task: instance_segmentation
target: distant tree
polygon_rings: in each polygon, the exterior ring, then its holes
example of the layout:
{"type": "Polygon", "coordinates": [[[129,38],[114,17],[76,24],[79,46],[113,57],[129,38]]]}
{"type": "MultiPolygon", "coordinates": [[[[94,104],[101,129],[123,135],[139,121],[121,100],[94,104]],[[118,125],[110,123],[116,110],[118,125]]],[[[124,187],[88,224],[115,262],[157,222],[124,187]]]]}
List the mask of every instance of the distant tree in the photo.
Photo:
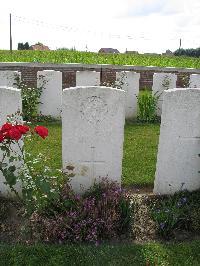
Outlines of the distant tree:
{"type": "Polygon", "coordinates": [[[39,42],[38,42],[34,45],[38,45],[43,46],[43,43],[39,42]]]}
{"type": "Polygon", "coordinates": [[[24,45],[25,50],[29,50],[30,47],[28,42],[27,41],[24,45]]]}
{"type": "Polygon", "coordinates": [[[63,50],[72,51],[76,51],[76,49],[74,45],[73,47],[69,48],[63,47],[55,49],[57,50],[63,50]]]}
{"type": "Polygon", "coordinates": [[[200,57],[200,48],[192,49],[194,48],[188,49],[184,49],[183,48],[176,50],[174,53],[175,56],[185,56],[196,57],[200,57]]]}
{"type": "Polygon", "coordinates": [[[64,47],[60,47],[62,48],[58,48],[55,50],[69,50],[71,49],[64,47]]]}
{"type": "Polygon", "coordinates": [[[18,43],[18,50],[23,50],[23,43],[18,43]]]}
{"type": "Polygon", "coordinates": [[[18,43],[18,50],[29,50],[29,46],[30,47],[28,42],[24,43],[25,44],[21,43],[18,43]]]}

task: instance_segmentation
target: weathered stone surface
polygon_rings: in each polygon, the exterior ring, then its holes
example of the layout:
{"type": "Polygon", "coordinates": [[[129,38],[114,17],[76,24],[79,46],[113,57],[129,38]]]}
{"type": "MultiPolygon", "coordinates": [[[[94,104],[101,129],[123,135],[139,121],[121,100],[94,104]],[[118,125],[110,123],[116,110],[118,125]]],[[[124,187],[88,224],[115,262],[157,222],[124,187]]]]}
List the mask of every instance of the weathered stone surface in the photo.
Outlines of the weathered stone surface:
{"type": "Polygon", "coordinates": [[[123,150],[124,128],[124,122],[125,118],[124,109],[125,91],[107,87],[92,87],[78,87],[66,89],[63,91],[62,114],[62,125],[63,129],[62,134],[62,149],[63,167],[64,171],[71,175],[74,175],[71,180],[72,187],[76,193],[81,193],[86,190],[98,180],[106,177],[121,183],[122,160],[123,150]]]}
{"type": "Polygon", "coordinates": [[[157,194],[172,194],[182,189],[186,189],[190,191],[200,188],[200,156],[199,158],[200,150],[200,89],[180,88],[182,89],[174,89],[166,91],[164,96],[163,109],[161,120],[161,124],[159,144],[157,159],[156,173],[154,187],[154,192],[157,194]]]}
{"type": "Polygon", "coordinates": [[[200,75],[198,74],[191,74],[190,76],[189,87],[192,88],[200,88],[200,75]]]}
{"type": "Polygon", "coordinates": [[[43,71],[38,71],[37,74],[37,88],[41,87],[43,88],[40,100],[42,102],[39,106],[39,112],[43,115],[52,117],[58,119],[61,117],[61,113],[62,95],[62,72],[58,71],[50,70],[45,70],[43,71]]]}
{"type": "Polygon", "coordinates": [[[16,83],[19,78],[20,81],[21,77],[21,73],[17,71],[11,71],[8,70],[4,71],[0,71],[0,86],[13,87],[17,88],[16,83]]]}
{"type": "Polygon", "coordinates": [[[116,84],[121,87],[120,88],[126,92],[125,103],[125,117],[128,119],[137,117],[137,97],[139,93],[139,84],[140,74],[135,72],[129,71],[123,71],[121,72],[117,72],[116,75],[116,84]]]}
{"type": "Polygon", "coordinates": [[[157,105],[157,112],[156,112],[158,116],[161,116],[162,112],[162,106],[163,102],[164,90],[172,89],[176,88],[176,84],[177,78],[176,74],[166,73],[154,73],[153,78],[153,84],[152,91],[153,95],[158,96],[159,96],[158,102],[157,105]]]}
{"type": "Polygon", "coordinates": [[[100,84],[100,72],[92,71],[77,71],[76,74],[76,86],[99,86],[100,84]]]}
{"type": "MultiPolygon", "coordinates": [[[[20,90],[14,88],[0,87],[0,126],[6,122],[7,120],[7,116],[10,115],[14,115],[17,111],[21,112],[22,111],[22,107],[21,92],[20,90]]],[[[11,192],[8,186],[4,184],[5,180],[5,179],[1,171],[0,172],[0,194],[1,196],[10,197],[14,195],[15,194],[11,192]]],[[[12,146],[11,144],[11,149],[15,152],[21,154],[20,150],[18,146],[18,145],[13,144],[12,146]]],[[[21,186],[19,182],[15,187],[16,190],[20,193],[21,193],[21,186]]],[[[20,167],[20,166],[22,162],[20,161],[16,161],[14,165],[16,166],[16,168],[20,167]]],[[[0,148],[0,161],[2,162],[3,157],[3,153],[0,148]]],[[[17,120],[21,120],[21,116],[17,115],[17,120]]],[[[19,142],[20,146],[24,145],[23,144],[22,141],[19,142]]],[[[3,161],[4,162],[8,163],[8,159],[3,161]]]]}

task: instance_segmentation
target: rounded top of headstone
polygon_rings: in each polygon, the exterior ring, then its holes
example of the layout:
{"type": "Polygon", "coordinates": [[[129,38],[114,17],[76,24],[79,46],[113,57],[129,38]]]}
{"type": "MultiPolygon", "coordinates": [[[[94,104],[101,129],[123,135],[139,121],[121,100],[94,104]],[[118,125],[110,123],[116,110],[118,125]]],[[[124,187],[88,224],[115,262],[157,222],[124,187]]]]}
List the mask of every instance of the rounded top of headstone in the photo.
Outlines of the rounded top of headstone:
{"type": "Polygon", "coordinates": [[[154,76],[170,76],[168,75],[172,76],[176,76],[176,74],[175,73],[165,72],[157,72],[152,75],[154,76]]]}
{"type": "Polygon", "coordinates": [[[191,76],[199,76],[199,74],[191,74],[191,76]]]}
{"type": "Polygon", "coordinates": [[[15,91],[20,92],[21,90],[17,88],[4,86],[0,86],[0,89],[7,90],[15,91]]]}
{"type": "Polygon", "coordinates": [[[98,71],[92,70],[81,70],[83,71],[78,70],[75,72],[80,73],[85,72],[96,73],[100,73],[98,71]]]}
{"type": "Polygon", "coordinates": [[[102,90],[100,91],[114,91],[124,93],[126,92],[123,90],[111,87],[103,86],[77,86],[75,87],[66,88],[62,91],[64,92],[71,91],[79,91],[84,90],[93,91],[97,90],[96,91],[102,90]]]}
{"type": "Polygon", "coordinates": [[[175,88],[173,89],[169,89],[165,91],[166,93],[177,92],[182,92],[184,93],[187,92],[185,93],[190,92],[195,92],[200,93],[200,88],[175,88]]]}

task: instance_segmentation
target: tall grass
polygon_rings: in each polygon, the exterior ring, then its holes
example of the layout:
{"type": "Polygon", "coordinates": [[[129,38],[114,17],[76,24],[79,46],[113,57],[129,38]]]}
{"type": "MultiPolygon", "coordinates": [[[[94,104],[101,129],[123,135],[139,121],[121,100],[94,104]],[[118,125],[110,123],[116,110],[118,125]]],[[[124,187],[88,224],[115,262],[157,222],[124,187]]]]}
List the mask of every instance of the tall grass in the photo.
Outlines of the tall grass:
{"type": "Polygon", "coordinates": [[[138,120],[141,122],[155,122],[157,119],[156,113],[158,98],[159,100],[159,95],[157,94],[153,94],[149,91],[145,90],[141,92],[138,97],[138,120]]]}
{"type": "Polygon", "coordinates": [[[179,56],[171,56],[153,55],[131,54],[100,54],[91,52],[69,51],[64,51],[60,50],[56,51],[32,51],[26,50],[22,51],[14,51],[11,53],[7,50],[0,50],[0,62],[32,62],[63,63],[73,63],[96,64],[102,64],[125,65],[150,66],[171,67],[197,68],[200,68],[200,58],[195,58],[179,56]]]}

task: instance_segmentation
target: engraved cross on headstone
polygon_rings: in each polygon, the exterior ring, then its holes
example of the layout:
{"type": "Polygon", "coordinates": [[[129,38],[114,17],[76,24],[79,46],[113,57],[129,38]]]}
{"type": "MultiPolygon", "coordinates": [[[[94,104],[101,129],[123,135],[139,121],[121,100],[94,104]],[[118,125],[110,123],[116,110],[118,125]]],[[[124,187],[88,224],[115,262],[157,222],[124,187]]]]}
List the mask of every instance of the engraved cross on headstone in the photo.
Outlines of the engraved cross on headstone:
{"type": "Polygon", "coordinates": [[[104,162],[106,161],[101,161],[95,160],[95,146],[91,146],[90,149],[91,147],[91,160],[85,161],[81,161],[81,163],[85,164],[83,163],[91,164],[91,176],[94,180],[95,176],[95,165],[100,164],[106,163],[104,162]]]}

